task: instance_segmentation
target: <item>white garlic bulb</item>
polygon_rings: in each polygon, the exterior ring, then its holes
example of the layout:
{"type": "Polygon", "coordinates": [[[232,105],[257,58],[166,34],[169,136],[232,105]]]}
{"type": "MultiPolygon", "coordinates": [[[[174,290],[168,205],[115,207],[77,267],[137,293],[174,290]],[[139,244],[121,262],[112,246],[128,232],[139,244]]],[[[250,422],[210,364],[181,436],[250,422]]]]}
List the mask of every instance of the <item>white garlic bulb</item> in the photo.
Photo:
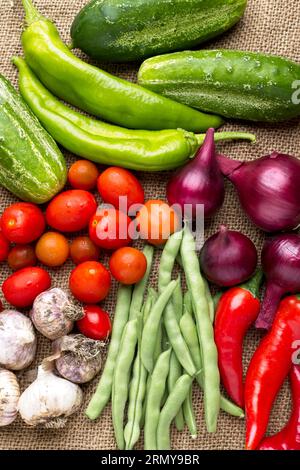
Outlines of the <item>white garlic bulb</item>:
{"type": "Polygon", "coordinates": [[[14,373],[5,369],[0,369],[0,427],[8,425],[12,423],[16,419],[17,413],[17,407],[20,395],[20,388],[16,377],[14,373]]]}
{"type": "Polygon", "coordinates": [[[55,362],[56,368],[60,375],[71,382],[78,383],[85,383],[91,381],[101,369],[102,362],[101,351],[104,345],[104,343],[86,337],[80,334],[73,334],[57,339],[52,345],[53,352],[57,358],[55,362]]]}
{"type": "Polygon", "coordinates": [[[0,313],[0,365],[7,369],[14,370],[21,370],[29,366],[35,357],[37,341],[32,323],[28,317],[18,311],[10,310],[6,310],[0,313]]]}
{"type": "Polygon", "coordinates": [[[79,386],[55,375],[53,371],[54,367],[54,361],[50,358],[44,360],[42,364],[38,369],[38,375],[36,379],[22,394],[19,401],[18,409],[22,418],[29,426],[36,426],[43,423],[46,427],[59,427],[64,423],[64,419],[76,412],[80,408],[83,397],[83,393],[79,386]]]}
{"type": "Polygon", "coordinates": [[[50,340],[54,340],[69,333],[73,328],[75,322],[84,316],[82,308],[71,302],[67,293],[59,288],[53,288],[38,295],[34,302],[30,315],[33,322],[36,328],[39,332],[50,340]]]}

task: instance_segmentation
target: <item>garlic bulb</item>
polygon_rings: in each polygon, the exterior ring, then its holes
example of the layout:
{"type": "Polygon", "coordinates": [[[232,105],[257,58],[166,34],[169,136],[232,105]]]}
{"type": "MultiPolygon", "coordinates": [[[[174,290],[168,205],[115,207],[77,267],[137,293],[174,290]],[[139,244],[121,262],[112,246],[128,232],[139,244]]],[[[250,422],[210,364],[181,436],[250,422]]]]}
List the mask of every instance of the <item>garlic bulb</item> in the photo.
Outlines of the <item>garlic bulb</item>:
{"type": "Polygon", "coordinates": [[[13,370],[21,370],[25,368],[33,361],[36,351],[36,337],[32,323],[28,317],[18,311],[12,310],[6,310],[0,313],[0,366],[13,370]]]}
{"type": "Polygon", "coordinates": [[[64,423],[66,418],[76,412],[80,408],[83,397],[83,393],[79,386],[55,375],[53,371],[54,367],[54,361],[50,358],[44,360],[42,364],[38,369],[38,374],[36,379],[22,394],[19,401],[18,409],[23,420],[30,426],[36,426],[43,423],[46,427],[61,427],[64,423]]]}
{"type": "Polygon", "coordinates": [[[5,369],[0,369],[0,427],[8,425],[12,423],[15,419],[17,415],[17,407],[20,395],[20,388],[16,377],[14,373],[5,369]]]}
{"type": "Polygon", "coordinates": [[[54,340],[69,333],[73,329],[74,321],[78,320],[83,317],[83,310],[70,301],[69,297],[66,292],[59,288],[53,288],[38,295],[34,302],[33,307],[30,313],[31,318],[37,330],[43,335],[49,339],[54,340]]]}
{"type": "Polygon", "coordinates": [[[75,383],[86,383],[93,379],[100,370],[102,365],[101,350],[104,344],[102,342],[90,339],[80,334],[65,336],[55,341],[52,346],[56,359],[55,364],[57,370],[61,376],[75,383]]]}

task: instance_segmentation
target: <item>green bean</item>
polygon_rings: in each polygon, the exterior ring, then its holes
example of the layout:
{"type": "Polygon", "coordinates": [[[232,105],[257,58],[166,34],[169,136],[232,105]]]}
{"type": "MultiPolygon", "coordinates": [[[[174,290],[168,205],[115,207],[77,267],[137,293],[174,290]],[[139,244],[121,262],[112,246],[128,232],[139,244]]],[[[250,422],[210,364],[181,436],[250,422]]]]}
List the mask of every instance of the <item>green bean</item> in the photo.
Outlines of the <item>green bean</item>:
{"type": "MultiPolygon", "coordinates": [[[[182,368],[177,358],[176,354],[172,350],[170,361],[170,368],[168,377],[167,381],[168,387],[168,391],[170,394],[174,387],[176,382],[178,379],[182,374],[182,368]]],[[[175,417],[175,424],[178,431],[182,431],[184,428],[184,421],[183,412],[181,408],[180,409],[176,416],[175,417]]]]}
{"type": "Polygon", "coordinates": [[[161,320],[162,314],[168,302],[169,301],[176,286],[176,281],[171,281],[169,284],[160,295],[152,308],[151,312],[147,320],[143,330],[141,346],[141,355],[143,363],[147,370],[151,373],[153,369],[154,365],[154,354],[156,343],[157,335],[159,328],[161,320]]]}
{"type": "Polygon", "coordinates": [[[191,314],[193,313],[193,311],[192,300],[191,295],[189,291],[186,291],[184,295],[184,312],[186,312],[186,311],[191,314]]]}
{"type": "Polygon", "coordinates": [[[214,303],[210,290],[209,285],[206,279],[204,277],[203,279],[205,286],[206,297],[208,305],[209,311],[210,319],[212,323],[214,322],[215,312],[215,308],[214,303]]]}
{"type": "Polygon", "coordinates": [[[158,424],[157,431],[157,450],[170,450],[170,426],[172,422],[189,393],[193,378],[186,374],[180,377],[177,381],[164,406],[161,411],[158,424]]]}
{"type": "Polygon", "coordinates": [[[173,269],[174,267],[176,257],[179,252],[182,239],[183,235],[183,231],[177,232],[170,236],[163,250],[161,257],[159,269],[158,280],[158,288],[160,294],[169,283],[170,283],[173,269]]]}
{"type": "Polygon", "coordinates": [[[133,290],[132,299],[130,309],[129,318],[130,320],[134,319],[138,315],[142,308],[143,303],[144,295],[146,289],[150,274],[152,265],[154,252],[154,248],[150,245],[146,245],[143,252],[147,260],[147,269],[145,274],[143,278],[140,282],[136,284],[133,290]]]}
{"type": "Polygon", "coordinates": [[[197,438],[197,427],[194,410],[193,408],[192,395],[192,387],[191,385],[190,390],[190,391],[188,395],[183,404],[183,412],[185,421],[187,424],[189,431],[193,440],[197,438]]]}
{"type": "Polygon", "coordinates": [[[119,349],[120,343],[124,328],[128,320],[132,291],[131,286],[123,286],[121,285],[118,291],[111,338],[106,361],[98,386],[86,410],[86,416],[90,419],[94,420],[99,417],[111,396],[112,387],[115,364],[119,349]]]}
{"type": "Polygon", "coordinates": [[[179,321],[183,313],[183,295],[181,285],[181,278],[180,273],[177,279],[178,280],[178,284],[175,289],[173,293],[172,300],[173,305],[177,320],[179,321]]]}
{"type": "Polygon", "coordinates": [[[218,362],[217,349],[214,340],[214,330],[210,319],[208,303],[206,297],[205,286],[201,275],[194,237],[186,225],[184,232],[181,248],[181,254],[188,287],[191,293],[196,321],[203,368],[203,377],[204,403],[206,424],[208,432],[216,432],[217,420],[220,408],[220,376],[218,366],[218,362]]]}
{"type": "Polygon", "coordinates": [[[128,322],[124,329],[115,368],[112,391],[112,418],[115,436],[118,448],[123,451],[125,445],[123,427],[124,416],[125,408],[128,396],[130,372],[134,358],[138,336],[138,320],[136,319],[128,322]]]}
{"type": "Polygon", "coordinates": [[[163,397],[166,386],[166,382],[169,371],[169,367],[171,351],[171,347],[169,350],[162,352],[158,359],[152,374],[150,384],[147,400],[144,435],[144,446],[145,450],[157,450],[157,428],[160,417],[161,402],[163,397]]]}
{"type": "MultiPolygon", "coordinates": [[[[201,355],[199,342],[197,334],[196,325],[193,318],[191,314],[186,311],[182,317],[180,321],[180,327],[183,335],[191,353],[191,355],[198,371],[201,371],[202,365],[201,355]]],[[[220,402],[221,409],[226,412],[233,416],[238,417],[243,417],[244,413],[243,410],[226,398],[221,395],[220,402]]],[[[200,387],[203,388],[203,377],[202,372],[196,375],[196,379],[200,387]]]]}

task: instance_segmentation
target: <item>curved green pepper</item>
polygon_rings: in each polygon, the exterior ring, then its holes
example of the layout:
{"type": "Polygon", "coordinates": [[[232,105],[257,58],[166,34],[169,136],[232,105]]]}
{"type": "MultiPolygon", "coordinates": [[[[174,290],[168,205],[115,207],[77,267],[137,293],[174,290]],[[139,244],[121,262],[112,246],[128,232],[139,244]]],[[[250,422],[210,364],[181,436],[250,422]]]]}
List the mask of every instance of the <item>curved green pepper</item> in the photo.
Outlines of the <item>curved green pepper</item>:
{"type": "Polygon", "coordinates": [[[205,131],[210,127],[217,128],[223,123],[223,119],[217,116],[204,114],[198,111],[156,94],[137,85],[113,76],[77,58],[62,41],[55,25],[37,12],[33,5],[31,0],[22,0],[25,9],[28,28],[22,33],[22,43],[27,63],[45,86],[57,96],[85,111],[109,121],[125,127],[137,129],[175,129],[179,127],[191,131],[205,131]]]}
{"type": "MultiPolygon", "coordinates": [[[[156,171],[172,169],[184,164],[193,156],[199,146],[203,142],[205,135],[196,135],[180,129],[176,130],[153,131],[129,130],[97,121],[69,108],[53,96],[39,81],[23,59],[14,57],[13,61],[19,70],[19,88],[24,99],[43,125],[57,142],[73,153],[102,164],[120,166],[132,169],[146,171],[156,171]]],[[[215,140],[242,139],[255,140],[255,135],[239,132],[221,132],[215,134],[215,140]]]]}

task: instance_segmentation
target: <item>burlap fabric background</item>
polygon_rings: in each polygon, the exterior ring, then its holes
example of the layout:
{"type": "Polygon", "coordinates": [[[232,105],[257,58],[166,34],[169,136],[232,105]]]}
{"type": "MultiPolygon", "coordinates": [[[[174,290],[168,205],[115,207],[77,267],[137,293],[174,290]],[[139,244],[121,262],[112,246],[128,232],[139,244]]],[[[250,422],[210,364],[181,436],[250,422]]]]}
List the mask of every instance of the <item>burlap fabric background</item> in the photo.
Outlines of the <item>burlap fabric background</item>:
{"type": "MultiPolygon", "coordinates": [[[[207,47],[225,47],[279,54],[300,62],[300,36],[299,32],[300,6],[299,0],[249,0],[246,15],[240,23],[226,35],[207,45],[207,47]]],[[[99,420],[91,423],[82,412],[70,419],[64,430],[30,429],[18,419],[11,426],[0,429],[0,449],[114,449],[115,447],[109,406],[99,420]]],[[[264,125],[254,126],[243,123],[228,124],[225,128],[251,131],[257,133],[257,144],[253,146],[243,143],[227,144],[220,148],[225,152],[239,159],[253,159],[275,150],[298,155],[300,143],[299,120],[289,123],[272,126],[264,125]]],[[[193,442],[187,430],[182,433],[173,432],[173,446],[177,449],[242,449],[244,444],[244,423],[221,412],[217,433],[211,436],[206,433],[204,424],[201,393],[195,388],[194,400],[198,424],[198,438],[193,442]]],[[[9,61],[14,54],[21,54],[20,35],[23,24],[23,13],[20,0],[0,0],[0,72],[17,84],[17,73],[9,61]]],[[[213,233],[221,222],[233,229],[240,229],[253,239],[260,251],[263,235],[249,223],[240,208],[232,187],[228,183],[226,200],[222,210],[206,230],[206,235],[213,233]]],[[[35,0],[42,12],[55,21],[64,39],[69,41],[69,28],[76,12],[85,4],[87,0],[35,0]]],[[[280,429],[288,418],[290,404],[288,387],[285,386],[274,408],[269,429],[272,433],[280,429]]],[[[140,174],[141,181],[145,186],[147,197],[165,198],[165,185],[168,175],[164,174],[146,175],[140,174]]],[[[51,351],[49,342],[39,336],[38,349],[38,356],[29,371],[20,374],[22,389],[32,380],[32,374],[37,364],[51,351]]],[[[103,66],[109,71],[131,80],[135,80],[137,66],[120,65],[116,66],[103,66]]],[[[67,288],[68,274],[73,265],[69,263],[62,269],[52,271],[53,284],[67,288]]],[[[245,347],[245,364],[247,364],[259,339],[259,334],[252,330],[247,337],[245,347]]],[[[7,192],[1,189],[0,196],[0,212],[15,199],[7,192]]],[[[115,291],[114,288],[104,306],[113,314],[115,291]]],[[[86,405],[97,382],[97,380],[84,388],[86,405]]],[[[3,263],[0,268],[1,284],[10,272],[3,263]]],[[[72,157],[67,154],[68,162],[72,161],[72,157]]],[[[152,282],[155,283],[155,273],[152,282]]]]}

